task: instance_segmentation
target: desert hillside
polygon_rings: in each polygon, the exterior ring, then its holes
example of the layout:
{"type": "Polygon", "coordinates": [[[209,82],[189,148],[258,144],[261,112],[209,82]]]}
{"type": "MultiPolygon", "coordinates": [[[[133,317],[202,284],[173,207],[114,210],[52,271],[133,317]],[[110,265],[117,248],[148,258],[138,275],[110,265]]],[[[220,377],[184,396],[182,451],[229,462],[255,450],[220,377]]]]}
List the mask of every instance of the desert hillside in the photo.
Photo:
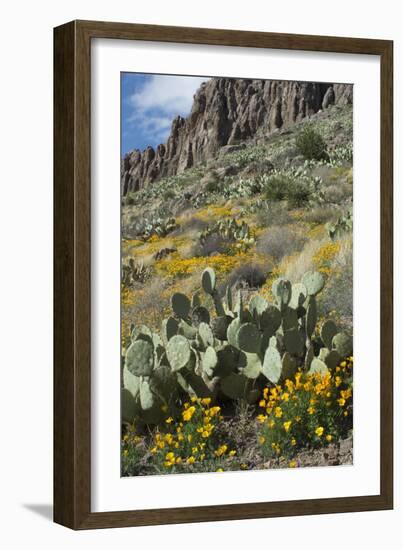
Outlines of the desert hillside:
{"type": "MultiPolygon", "coordinates": [[[[175,422],[181,406],[188,407],[185,395],[212,400],[223,412],[221,430],[231,440],[239,459],[228,458],[225,468],[281,467],[297,455],[299,465],[328,464],[321,449],[324,442],[336,464],[351,462],[351,446],[339,447],[352,427],[347,402],[351,397],[352,341],[352,253],[353,143],[352,90],[350,86],[213,79],[199,88],[189,118],[175,119],[166,145],[130,153],[122,161],[122,345],[129,419],[138,414],[142,422],[159,424],[159,410],[169,410],[167,422],[175,422]],[[280,392],[280,383],[295,384],[293,376],[301,376],[313,366],[331,385],[340,378],[332,369],[347,369],[341,389],[345,398],[334,392],[335,416],[314,427],[308,416],[304,430],[313,429],[313,440],[291,439],[270,439],[253,420],[275,422],[259,412],[258,402],[266,384],[280,392]],[[161,395],[149,380],[137,375],[141,359],[136,350],[140,341],[152,341],[161,351],[158,365],[167,369],[176,398],[161,395]],[[168,357],[173,335],[193,358],[170,378],[174,362],[168,357]],[[263,322],[264,312],[275,311],[282,319],[280,328],[268,333],[263,322]],[[274,360],[282,355],[282,374],[271,379],[274,360]],[[244,343],[239,331],[234,341],[231,329],[237,322],[248,336],[244,343]],[[142,402],[141,386],[145,382],[150,400],[142,402]],[[204,324],[211,335],[210,345],[203,341],[204,324]],[[289,285],[293,293],[290,301],[284,295],[289,285]],[[244,437],[238,435],[241,423],[244,437]]],[[[133,467],[126,461],[123,467],[124,474],[151,473],[155,446],[132,427],[123,445],[127,457],[140,452],[142,465],[133,467]]],[[[168,472],[182,470],[165,460],[168,472]]],[[[221,455],[214,454],[214,465],[221,465],[221,455]]],[[[200,462],[199,472],[214,467],[200,462]]],[[[294,419],[283,423],[287,432],[294,419]]]]}
{"type": "Polygon", "coordinates": [[[329,224],[347,228],[352,204],[352,107],[348,105],[342,107],[332,106],[287,128],[234,145],[221,147],[217,155],[175,176],[164,178],[144,186],[138,192],[129,192],[123,199],[122,215],[123,247],[123,263],[128,265],[130,258],[141,269],[138,276],[129,276],[130,284],[124,284],[124,335],[129,321],[144,315],[143,320],[156,328],[167,314],[171,294],[177,290],[195,292],[200,286],[200,272],[207,266],[215,267],[224,290],[227,283],[250,292],[259,289],[265,296],[270,294],[271,284],[276,277],[283,276],[294,282],[309,268],[319,269],[329,277],[326,294],[323,298],[323,314],[338,316],[343,323],[352,323],[352,301],[350,283],[352,272],[351,232],[347,231],[341,239],[331,239],[329,224]],[[327,159],[307,160],[298,152],[296,137],[308,125],[322,136],[326,145],[327,159]],[[239,227],[239,237],[216,227],[220,222],[225,225],[231,222],[239,227]]]}

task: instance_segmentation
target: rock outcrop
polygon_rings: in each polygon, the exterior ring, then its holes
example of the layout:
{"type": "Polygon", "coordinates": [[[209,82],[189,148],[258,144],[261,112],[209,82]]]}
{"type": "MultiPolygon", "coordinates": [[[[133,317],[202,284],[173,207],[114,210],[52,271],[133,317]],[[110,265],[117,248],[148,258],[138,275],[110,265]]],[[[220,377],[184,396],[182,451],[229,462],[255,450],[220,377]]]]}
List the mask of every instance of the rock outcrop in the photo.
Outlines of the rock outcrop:
{"type": "Polygon", "coordinates": [[[201,85],[194,97],[192,109],[188,117],[184,118],[179,116],[173,120],[170,134],[166,143],[158,145],[156,149],[148,147],[143,151],[135,150],[129,153],[122,159],[121,174],[122,191],[124,196],[131,191],[136,191],[162,177],[178,174],[195,164],[215,156],[221,147],[236,144],[254,137],[257,133],[268,135],[277,129],[289,126],[331,105],[352,103],[353,91],[352,85],[302,82],[214,78],[201,85]]]}

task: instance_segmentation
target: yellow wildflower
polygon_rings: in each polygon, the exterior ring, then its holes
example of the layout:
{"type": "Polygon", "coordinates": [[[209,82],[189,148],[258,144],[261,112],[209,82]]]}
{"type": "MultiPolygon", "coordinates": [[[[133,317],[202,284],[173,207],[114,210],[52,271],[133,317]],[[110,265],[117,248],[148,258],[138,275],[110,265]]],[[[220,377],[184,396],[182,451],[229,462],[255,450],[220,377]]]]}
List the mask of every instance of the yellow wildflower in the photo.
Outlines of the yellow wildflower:
{"type": "Polygon", "coordinates": [[[322,427],[318,427],[317,429],[316,427],[315,434],[319,437],[321,437],[324,431],[324,428],[322,427]]]}
{"type": "Polygon", "coordinates": [[[281,418],[283,414],[283,412],[281,408],[282,407],[276,407],[274,410],[275,417],[277,418],[281,418]]]}
{"type": "Polygon", "coordinates": [[[285,431],[288,432],[290,428],[292,423],[291,421],[286,421],[288,422],[284,422],[283,425],[285,431]]]}
{"type": "Polygon", "coordinates": [[[197,409],[193,406],[191,406],[186,409],[186,410],[182,412],[182,416],[184,421],[190,421],[196,410],[197,409]]]}
{"type": "Polygon", "coordinates": [[[209,409],[209,413],[211,417],[215,416],[216,415],[220,412],[221,408],[218,406],[214,406],[209,409]]]}
{"type": "Polygon", "coordinates": [[[227,445],[223,444],[225,445],[220,446],[215,452],[215,455],[218,457],[222,456],[227,450],[227,445]]]}
{"type": "Polygon", "coordinates": [[[286,386],[289,393],[293,393],[294,389],[294,382],[293,384],[292,380],[287,379],[285,382],[285,386],[286,386]]]}

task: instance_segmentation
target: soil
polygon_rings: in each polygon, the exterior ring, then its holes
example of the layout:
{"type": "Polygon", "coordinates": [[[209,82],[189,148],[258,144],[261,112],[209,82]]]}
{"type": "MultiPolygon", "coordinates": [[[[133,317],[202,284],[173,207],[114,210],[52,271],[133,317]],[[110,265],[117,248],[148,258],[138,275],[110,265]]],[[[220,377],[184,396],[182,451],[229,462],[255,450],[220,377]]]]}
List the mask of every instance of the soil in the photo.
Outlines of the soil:
{"type": "MultiPolygon", "coordinates": [[[[342,465],[353,465],[353,439],[352,436],[346,439],[338,441],[339,442],[320,449],[301,450],[293,459],[296,463],[297,467],[335,466],[342,465]]],[[[272,459],[263,464],[262,468],[269,469],[287,468],[289,465],[289,460],[283,458],[279,459],[272,459]]]]}

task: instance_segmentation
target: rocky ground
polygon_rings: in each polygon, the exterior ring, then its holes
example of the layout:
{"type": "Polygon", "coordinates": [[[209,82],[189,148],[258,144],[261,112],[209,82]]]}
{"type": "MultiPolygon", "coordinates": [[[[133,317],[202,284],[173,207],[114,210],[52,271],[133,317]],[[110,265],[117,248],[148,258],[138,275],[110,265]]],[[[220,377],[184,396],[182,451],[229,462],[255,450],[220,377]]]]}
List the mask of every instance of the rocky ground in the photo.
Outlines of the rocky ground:
{"type": "MultiPolygon", "coordinates": [[[[295,463],[295,467],[313,467],[320,466],[324,467],[328,466],[353,465],[353,436],[330,445],[325,448],[315,449],[308,449],[298,452],[293,459],[295,463]]],[[[265,469],[272,469],[289,467],[291,461],[284,458],[278,459],[272,459],[264,463],[262,467],[265,469]]]]}

